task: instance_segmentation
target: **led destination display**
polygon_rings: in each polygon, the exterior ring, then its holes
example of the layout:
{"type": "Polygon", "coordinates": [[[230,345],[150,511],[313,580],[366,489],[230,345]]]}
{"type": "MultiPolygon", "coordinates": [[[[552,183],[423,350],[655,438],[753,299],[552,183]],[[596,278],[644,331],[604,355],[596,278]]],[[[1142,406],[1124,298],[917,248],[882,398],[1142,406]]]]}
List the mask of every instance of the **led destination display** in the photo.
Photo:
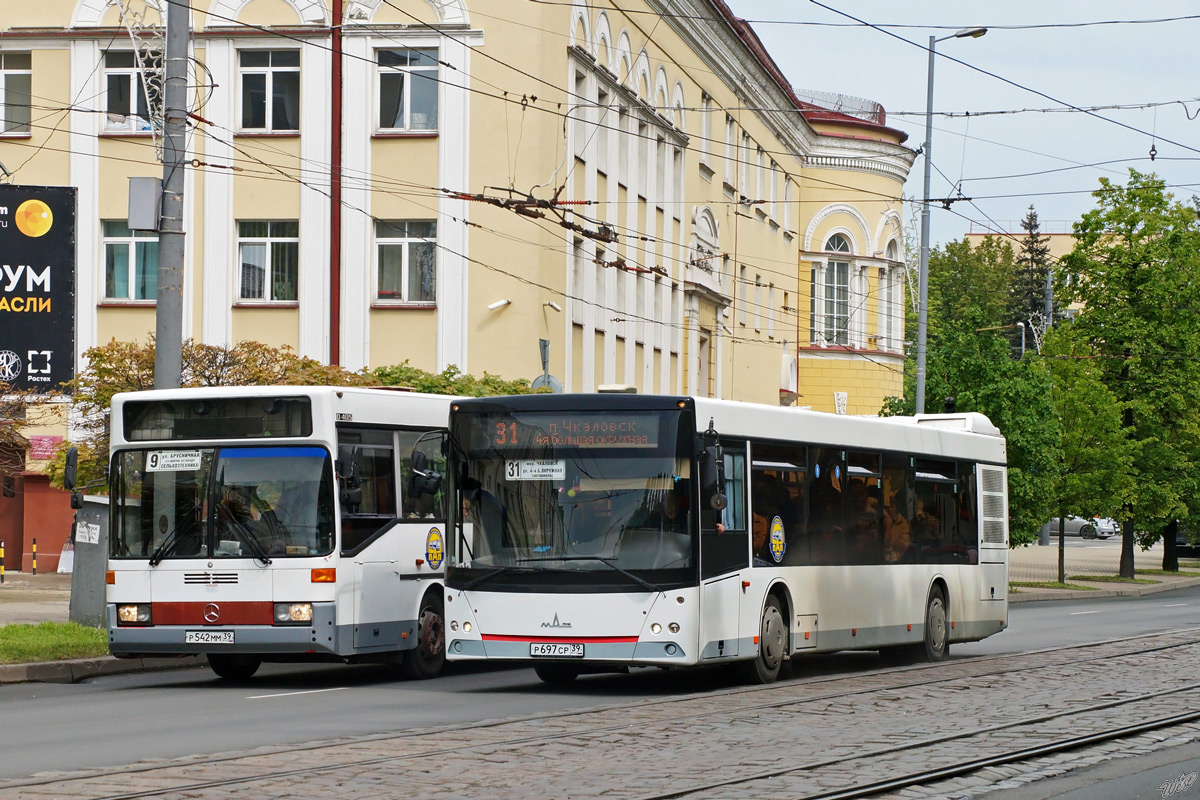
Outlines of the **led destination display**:
{"type": "Polygon", "coordinates": [[[559,414],[547,413],[525,414],[519,413],[512,415],[489,415],[475,420],[475,431],[486,435],[489,446],[502,450],[572,447],[587,449],[620,448],[656,448],[659,444],[660,418],[657,413],[636,414],[590,413],[559,414]]]}

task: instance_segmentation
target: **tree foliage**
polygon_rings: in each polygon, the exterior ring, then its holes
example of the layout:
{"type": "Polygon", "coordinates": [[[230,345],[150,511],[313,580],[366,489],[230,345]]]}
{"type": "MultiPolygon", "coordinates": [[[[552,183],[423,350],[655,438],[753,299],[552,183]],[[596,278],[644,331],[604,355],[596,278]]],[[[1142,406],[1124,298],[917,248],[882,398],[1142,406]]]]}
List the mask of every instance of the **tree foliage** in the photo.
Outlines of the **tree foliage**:
{"type": "MultiPolygon", "coordinates": [[[[1130,466],[1131,491],[1122,516],[1126,521],[1121,564],[1122,575],[1132,577],[1134,528],[1141,531],[1141,544],[1148,547],[1171,521],[1197,512],[1196,491],[1200,482],[1200,439],[1196,428],[1200,401],[1194,388],[1200,380],[1200,230],[1196,205],[1175,201],[1160,178],[1130,170],[1130,180],[1123,186],[1101,178],[1096,207],[1075,225],[1076,247],[1063,261],[1063,269],[1083,277],[1065,289],[1068,299],[1084,303],[1074,320],[1075,336],[1095,363],[1100,380],[1114,392],[1123,412],[1122,425],[1137,457],[1130,466]]],[[[1166,549],[1174,553],[1173,540],[1166,549]]]]}
{"type": "Polygon", "coordinates": [[[454,365],[447,366],[441,373],[431,373],[412,366],[407,360],[398,365],[378,367],[370,373],[383,386],[405,386],[421,392],[475,397],[532,393],[529,381],[524,379],[506,380],[486,372],[479,378],[462,372],[454,365]]]}

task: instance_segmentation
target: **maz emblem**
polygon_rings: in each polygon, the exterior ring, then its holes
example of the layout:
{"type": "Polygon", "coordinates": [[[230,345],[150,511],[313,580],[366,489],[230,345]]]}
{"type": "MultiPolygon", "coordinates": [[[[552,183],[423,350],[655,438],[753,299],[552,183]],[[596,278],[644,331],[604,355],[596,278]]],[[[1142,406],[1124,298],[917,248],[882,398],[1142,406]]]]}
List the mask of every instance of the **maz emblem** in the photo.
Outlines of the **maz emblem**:
{"type": "Polygon", "coordinates": [[[543,622],[541,627],[546,628],[571,628],[572,626],[570,622],[564,623],[560,622],[557,612],[551,622],[543,622]]]}

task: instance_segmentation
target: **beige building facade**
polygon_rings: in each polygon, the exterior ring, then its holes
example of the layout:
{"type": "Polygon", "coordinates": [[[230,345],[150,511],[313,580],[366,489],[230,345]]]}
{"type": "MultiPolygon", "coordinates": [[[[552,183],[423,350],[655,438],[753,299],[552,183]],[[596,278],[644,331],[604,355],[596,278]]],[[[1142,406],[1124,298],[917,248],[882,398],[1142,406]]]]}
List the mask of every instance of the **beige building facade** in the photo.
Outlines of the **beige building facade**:
{"type": "MultiPolygon", "coordinates": [[[[542,373],[538,340],[549,340],[549,370],[570,392],[626,383],[646,393],[684,393],[853,413],[876,413],[887,395],[902,393],[906,285],[901,189],[915,156],[876,104],[794,91],[750,28],[720,0],[529,2],[518,0],[192,0],[183,334],[212,344],[257,340],[354,369],[408,361],[419,367],[532,378],[542,373]]],[[[0,88],[5,91],[0,157],[15,184],[77,186],[76,351],[113,339],[146,340],[155,329],[156,236],[127,228],[129,177],[159,177],[156,101],[165,0],[44,0],[10,9],[0,20],[0,88]]]]}

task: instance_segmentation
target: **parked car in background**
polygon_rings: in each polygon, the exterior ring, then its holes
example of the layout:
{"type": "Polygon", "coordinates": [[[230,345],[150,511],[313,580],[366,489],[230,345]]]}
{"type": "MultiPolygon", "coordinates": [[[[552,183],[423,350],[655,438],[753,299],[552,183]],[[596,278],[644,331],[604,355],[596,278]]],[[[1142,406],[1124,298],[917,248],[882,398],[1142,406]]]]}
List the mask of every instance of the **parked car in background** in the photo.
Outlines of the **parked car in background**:
{"type": "MultiPolygon", "coordinates": [[[[1078,536],[1085,539],[1094,539],[1098,538],[1097,528],[1091,519],[1077,516],[1069,516],[1065,518],[1064,530],[1065,536],[1078,536]]],[[[1044,524],[1041,532],[1043,536],[1047,534],[1053,539],[1058,536],[1060,526],[1058,517],[1044,524]]]]}
{"type": "Polygon", "coordinates": [[[1186,556],[1191,557],[1200,556],[1200,532],[1193,529],[1181,521],[1178,525],[1176,537],[1176,551],[1178,556],[1186,556]]]}
{"type": "Polygon", "coordinates": [[[1098,538],[1104,539],[1121,534],[1121,526],[1116,520],[1109,518],[1093,517],[1093,524],[1096,529],[1098,538]]]}

